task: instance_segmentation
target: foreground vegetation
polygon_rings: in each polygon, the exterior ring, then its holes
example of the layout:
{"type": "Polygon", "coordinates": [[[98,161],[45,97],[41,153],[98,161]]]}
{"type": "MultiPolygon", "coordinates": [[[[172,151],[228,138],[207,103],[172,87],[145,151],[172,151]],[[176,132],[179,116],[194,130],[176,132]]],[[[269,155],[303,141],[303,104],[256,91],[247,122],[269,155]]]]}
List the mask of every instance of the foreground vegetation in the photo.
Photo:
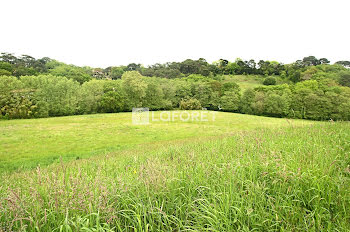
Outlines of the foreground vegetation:
{"type": "MultiPolygon", "coordinates": [[[[160,122],[146,126],[133,126],[126,123],[127,114],[78,116],[46,119],[3,121],[0,126],[14,136],[27,132],[34,148],[39,146],[40,138],[34,138],[44,129],[43,142],[58,148],[54,141],[60,139],[59,133],[64,133],[68,136],[66,151],[74,149],[68,141],[76,139],[83,142],[78,136],[86,130],[84,141],[98,140],[107,147],[114,134],[118,137],[124,137],[124,142],[129,143],[125,137],[135,138],[135,145],[107,154],[66,162],[53,163],[47,167],[39,166],[34,170],[25,170],[2,174],[0,178],[0,231],[22,230],[33,231],[181,231],[252,231],[350,231],[350,124],[345,122],[316,122],[268,118],[226,113],[219,113],[217,122],[160,122]],[[137,139],[138,133],[143,133],[143,142],[137,139]],[[104,137],[102,132],[108,131],[111,135],[104,137]],[[106,118],[107,123],[103,123],[102,118],[106,118]]],[[[35,160],[46,159],[44,155],[32,155],[35,160]]],[[[75,146],[83,152],[87,143],[75,146]]],[[[11,140],[17,146],[21,146],[20,142],[11,140]]],[[[14,154],[20,151],[10,147],[14,154]]],[[[44,150],[36,149],[43,154],[44,150]]]]}

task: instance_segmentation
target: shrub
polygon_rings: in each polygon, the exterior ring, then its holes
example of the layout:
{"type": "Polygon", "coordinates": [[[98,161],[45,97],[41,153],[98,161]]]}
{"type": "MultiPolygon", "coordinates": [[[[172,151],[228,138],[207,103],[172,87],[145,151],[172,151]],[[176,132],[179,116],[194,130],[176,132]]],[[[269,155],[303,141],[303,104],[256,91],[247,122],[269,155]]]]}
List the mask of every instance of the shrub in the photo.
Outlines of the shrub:
{"type": "Polygon", "coordinates": [[[276,85],[276,79],[273,77],[267,77],[263,82],[264,85],[276,85]]]}
{"type": "Polygon", "coordinates": [[[197,110],[201,109],[201,105],[199,101],[197,99],[193,98],[188,98],[190,99],[185,99],[181,100],[180,105],[180,109],[183,110],[197,110]]]}
{"type": "Polygon", "coordinates": [[[11,76],[11,72],[7,70],[3,69],[0,69],[0,76],[11,76]]]}

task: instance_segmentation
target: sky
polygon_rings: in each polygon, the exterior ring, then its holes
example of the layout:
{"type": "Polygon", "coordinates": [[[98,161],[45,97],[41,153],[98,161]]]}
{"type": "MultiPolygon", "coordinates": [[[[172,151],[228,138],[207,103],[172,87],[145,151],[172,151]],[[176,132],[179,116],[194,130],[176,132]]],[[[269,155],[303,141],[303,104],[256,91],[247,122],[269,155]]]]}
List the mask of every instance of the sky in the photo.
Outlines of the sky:
{"type": "Polygon", "coordinates": [[[350,60],[350,34],[349,30],[350,12],[350,0],[234,0],[217,0],[213,1],[199,0],[94,0],[2,0],[0,10],[1,27],[0,38],[0,52],[9,52],[18,55],[27,54],[36,58],[49,57],[67,63],[81,66],[102,67],[125,65],[135,62],[145,65],[190,59],[205,58],[209,63],[221,58],[233,61],[238,57],[243,59],[274,60],[286,63],[290,63],[309,55],[313,55],[319,58],[326,57],[332,62],[340,60],[350,60]]]}

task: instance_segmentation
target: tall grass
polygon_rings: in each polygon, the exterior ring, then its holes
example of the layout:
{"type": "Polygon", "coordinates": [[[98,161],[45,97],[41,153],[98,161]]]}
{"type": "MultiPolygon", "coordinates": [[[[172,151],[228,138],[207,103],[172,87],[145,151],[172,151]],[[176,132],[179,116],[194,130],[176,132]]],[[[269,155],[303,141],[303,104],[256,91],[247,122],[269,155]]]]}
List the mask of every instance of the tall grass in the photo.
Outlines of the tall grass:
{"type": "Polygon", "coordinates": [[[350,123],[329,123],[300,127],[291,126],[274,130],[264,129],[237,133],[225,138],[199,141],[192,144],[176,144],[145,151],[143,149],[116,153],[108,156],[75,161],[68,163],[54,164],[46,168],[41,168],[31,171],[8,174],[1,177],[0,201],[0,231],[22,230],[33,231],[238,231],[346,231],[350,229],[350,123]]]}

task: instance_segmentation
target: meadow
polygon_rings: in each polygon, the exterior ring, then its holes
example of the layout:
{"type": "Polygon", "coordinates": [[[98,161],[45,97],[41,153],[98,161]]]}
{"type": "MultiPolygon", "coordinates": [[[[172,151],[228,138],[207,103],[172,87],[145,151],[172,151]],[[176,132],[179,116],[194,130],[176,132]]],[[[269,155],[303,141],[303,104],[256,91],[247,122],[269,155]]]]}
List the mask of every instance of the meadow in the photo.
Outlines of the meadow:
{"type": "MultiPolygon", "coordinates": [[[[189,120],[185,122],[178,119],[173,122],[165,122],[157,121],[153,122],[149,125],[133,125],[131,113],[101,114],[36,119],[14,120],[4,120],[0,121],[0,144],[2,149],[0,151],[0,171],[8,171],[21,169],[34,168],[39,165],[46,165],[57,162],[61,160],[66,161],[123,150],[134,147],[136,145],[159,144],[169,141],[198,139],[199,138],[207,138],[227,135],[240,131],[271,127],[275,128],[289,125],[290,121],[297,125],[311,124],[311,121],[296,120],[290,120],[221,112],[208,111],[208,122],[202,122],[198,120],[189,120]]],[[[153,112],[156,119],[160,119],[160,112],[153,112]]],[[[199,112],[197,111],[187,111],[190,112],[199,112]]]]}
{"type": "Polygon", "coordinates": [[[132,125],[131,113],[103,114],[60,117],[53,118],[0,121],[0,213],[0,231],[292,231],[350,231],[350,126],[349,122],[321,122],[275,118],[229,113],[215,112],[215,119],[207,122],[193,121],[153,122],[148,125],[132,125]]]}
{"type": "Polygon", "coordinates": [[[246,90],[249,89],[253,89],[257,87],[262,86],[263,78],[256,76],[234,75],[230,75],[232,76],[226,76],[225,79],[230,80],[232,80],[239,85],[240,88],[242,93],[246,90]]]}

